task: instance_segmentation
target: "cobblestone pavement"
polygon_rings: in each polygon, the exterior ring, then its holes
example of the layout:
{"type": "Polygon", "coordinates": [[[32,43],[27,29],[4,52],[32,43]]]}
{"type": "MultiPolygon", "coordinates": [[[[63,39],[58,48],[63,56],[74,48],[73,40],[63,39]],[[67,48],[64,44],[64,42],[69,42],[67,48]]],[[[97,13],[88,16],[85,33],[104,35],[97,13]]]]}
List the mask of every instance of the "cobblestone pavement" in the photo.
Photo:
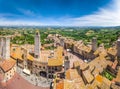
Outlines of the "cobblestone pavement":
{"type": "Polygon", "coordinates": [[[27,74],[23,73],[23,70],[21,68],[17,67],[17,74],[18,72],[21,76],[22,77],[26,80],[32,84],[37,86],[48,87],[51,85],[49,84],[53,81],[50,79],[45,78],[43,77],[39,77],[41,76],[37,77],[37,76],[33,74],[29,75],[25,75],[27,74]]]}

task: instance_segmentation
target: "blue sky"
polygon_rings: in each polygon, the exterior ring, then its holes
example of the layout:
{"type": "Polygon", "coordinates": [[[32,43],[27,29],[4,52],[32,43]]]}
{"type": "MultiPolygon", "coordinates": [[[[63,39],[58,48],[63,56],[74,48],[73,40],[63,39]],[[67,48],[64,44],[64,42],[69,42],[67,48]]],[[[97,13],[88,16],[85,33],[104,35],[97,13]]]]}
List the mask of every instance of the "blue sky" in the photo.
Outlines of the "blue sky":
{"type": "Polygon", "coordinates": [[[48,25],[55,26],[116,26],[120,25],[120,0],[0,0],[0,25],[30,25],[41,26],[45,25],[50,26],[48,25]]]}

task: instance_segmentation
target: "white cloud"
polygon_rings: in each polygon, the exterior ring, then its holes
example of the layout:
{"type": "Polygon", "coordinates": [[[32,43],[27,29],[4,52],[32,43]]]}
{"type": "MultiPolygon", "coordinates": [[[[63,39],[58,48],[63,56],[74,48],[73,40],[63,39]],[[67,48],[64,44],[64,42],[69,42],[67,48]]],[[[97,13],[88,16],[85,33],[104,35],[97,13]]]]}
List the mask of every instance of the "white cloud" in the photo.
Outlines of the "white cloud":
{"type": "Polygon", "coordinates": [[[35,13],[31,10],[27,9],[26,11],[26,9],[18,8],[17,10],[24,15],[29,16],[35,16],[35,13]]]}
{"type": "Polygon", "coordinates": [[[82,16],[84,17],[74,18],[70,18],[69,20],[71,23],[71,25],[78,26],[119,26],[120,24],[120,0],[113,0],[113,2],[111,2],[109,6],[105,8],[100,8],[100,10],[90,15],[82,16]]]}
{"type": "Polygon", "coordinates": [[[57,25],[68,26],[120,26],[120,0],[112,0],[112,2],[108,5],[105,7],[99,9],[99,11],[97,11],[92,14],[81,17],[75,18],[71,18],[68,16],[63,17],[56,21],[57,23],[57,25]]]}
{"type": "Polygon", "coordinates": [[[35,21],[30,21],[32,20],[27,21],[23,19],[9,20],[8,19],[3,16],[5,16],[4,14],[0,14],[0,25],[25,25],[23,26],[28,25],[26,26],[32,25],[36,26],[47,25],[55,25],[62,26],[60,25],[65,26],[120,26],[120,0],[112,0],[112,2],[110,4],[105,7],[99,9],[99,11],[97,11],[92,14],[81,17],[76,18],[72,18],[69,16],[63,16],[65,17],[54,19],[56,18],[47,18],[39,16],[41,17],[39,18],[37,18],[38,17],[40,17],[33,12],[29,10],[27,10],[19,9],[20,12],[27,16],[27,15],[29,16],[30,15],[34,17],[36,17],[36,18],[32,18],[35,19],[37,19],[37,21],[33,20],[35,21]]]}

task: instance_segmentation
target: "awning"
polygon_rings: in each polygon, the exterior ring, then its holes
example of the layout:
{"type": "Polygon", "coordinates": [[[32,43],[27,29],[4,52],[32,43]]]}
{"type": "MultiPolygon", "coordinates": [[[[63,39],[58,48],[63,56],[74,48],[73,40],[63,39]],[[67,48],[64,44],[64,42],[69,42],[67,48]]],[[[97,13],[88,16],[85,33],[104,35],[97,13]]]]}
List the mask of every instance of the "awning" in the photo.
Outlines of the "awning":
{"type": "Polygon", "coordinates": [[[30,70],[26,69],[23,69],[23,72],[26,74],[30,75],[30,70]]]}

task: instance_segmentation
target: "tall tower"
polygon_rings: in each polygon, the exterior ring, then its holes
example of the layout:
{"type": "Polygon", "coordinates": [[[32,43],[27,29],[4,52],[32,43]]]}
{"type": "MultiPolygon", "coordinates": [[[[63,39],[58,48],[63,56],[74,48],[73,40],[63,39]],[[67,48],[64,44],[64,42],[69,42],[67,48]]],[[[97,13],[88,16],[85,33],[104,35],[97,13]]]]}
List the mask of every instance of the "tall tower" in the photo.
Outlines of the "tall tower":
{"type": "Polygon", "coordinates": [[[97,39],[94,37],[93,36],[92,43],[92,50],[95,51],[96,51],[97,47],[97,39]]]}
{"type": "Polygon", "coordinates": [[[2,54],[3,48],[3,39],[4,38],[0,37],[0,58],[2,58],[2,54]]]}
{"type": "Polygon", "coordinates": [[[0,37],[0,42],[1,40],[0,45],[0,52],[1,50],[0,54],[2,59],[9,59],[10,57],[10,37],[8,36],[2,36],[4,37],[0,37]]]}
{"type": "Polygon", "coordinates": [[[26,48],[23,47],[22,50],[23,54],[23,58],[24,62],[23,60],[24,69],[28,69],[27,60],[27,56],[28,52],[26,48]]]}
{"type": "Polygon", "coordinates": [[[60,40],[60,44],[64,49],[64,39],[62,37],[60,40]]]}
{"type": "Polygon", "coordinates": [[[40,57],[40,49],[41,45],[40,40],[40,35],[38,29],[35,34],[35,42],[34,53],[34,57],[37,59],[41,58],[40,57]]]}
{"type": "Polygon", "coordinates": [[[117,41],[117,57],[120,58],[120,37],[117,41]]]}

